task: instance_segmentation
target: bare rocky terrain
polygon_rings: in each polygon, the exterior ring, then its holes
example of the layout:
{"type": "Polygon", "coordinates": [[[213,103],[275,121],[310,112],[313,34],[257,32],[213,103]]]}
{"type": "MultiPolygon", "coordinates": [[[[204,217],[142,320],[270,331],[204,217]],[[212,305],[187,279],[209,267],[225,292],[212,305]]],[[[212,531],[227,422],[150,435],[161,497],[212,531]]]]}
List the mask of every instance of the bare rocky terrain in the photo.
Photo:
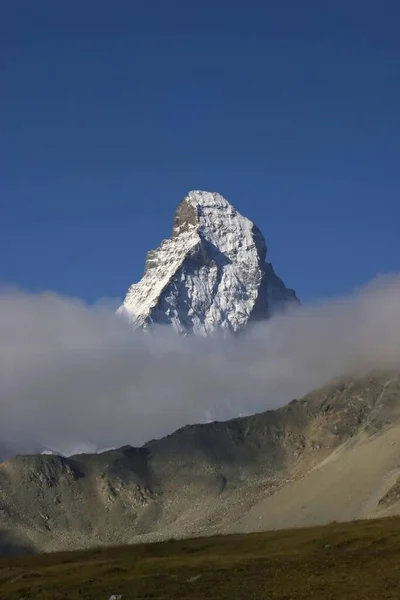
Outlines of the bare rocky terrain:
{"type": "Polygon", "coordinates": [[[379,374],[327,386],[280,409],[230,421],[187,426],[162,439],[151,441],[139,449],[128,446],[99,454],[79,455],[67,458],[54,455],[17,456],[0,464],[0,546],[3,553],[59,550],[233,532],[243,532],[310,525],[396,514],[400,513],[400,376],[396,374],[379,374]]]}

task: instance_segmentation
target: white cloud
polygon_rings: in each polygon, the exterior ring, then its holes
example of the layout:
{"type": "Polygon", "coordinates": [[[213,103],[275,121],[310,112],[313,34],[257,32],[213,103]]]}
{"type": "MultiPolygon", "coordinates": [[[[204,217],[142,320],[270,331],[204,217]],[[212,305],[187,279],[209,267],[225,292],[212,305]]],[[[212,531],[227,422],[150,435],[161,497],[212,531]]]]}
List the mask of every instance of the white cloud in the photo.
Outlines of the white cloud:
{"type": "Polygon", "coordinates": [[[7,290],[0,295],[0,441],[20,451],[32,451],[45,446],[67,451],[85,444],[92,449],[126,444],[139,445],[152,438],[164,435],[187,423],[227,418],[274,408],[340,375],[371,369],[396,369],[400,367],[400,276],[380,278],[350,297],[296,310],[254,327],[245,335],[229,340],[179,337],[165,328],[155,329],[152,334],[132,333],[114,314],[107,302],[90,308],[78,300],[47,293],[36,295],[7,290]]]}

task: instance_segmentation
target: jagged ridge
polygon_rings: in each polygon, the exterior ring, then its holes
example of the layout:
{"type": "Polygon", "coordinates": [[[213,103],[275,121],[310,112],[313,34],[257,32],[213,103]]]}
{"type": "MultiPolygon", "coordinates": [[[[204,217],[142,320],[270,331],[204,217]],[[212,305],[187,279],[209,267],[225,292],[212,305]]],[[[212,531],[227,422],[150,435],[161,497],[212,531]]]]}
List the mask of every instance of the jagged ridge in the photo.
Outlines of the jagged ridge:
{"type": "Polygon", "coordinates": [[[271,264],[265,262],[267,249],[264,238],[255,224],[243,216],[220,194],[201,191],[191,191],[184,199],[175,212],[172,235],[155,250],[148,253],[143,277],[140,282],[131,286],[118,312],[128,318],[133,326],[146,326],[152,323],[172,325],[180,333],[208,334],[220,329],[236,332],[244,328],[250,321],[270,317],[274,312],[284,309],[288,304],[299,303],[294,291],[286,288],[284,284],[275,274],[271,264]]]}

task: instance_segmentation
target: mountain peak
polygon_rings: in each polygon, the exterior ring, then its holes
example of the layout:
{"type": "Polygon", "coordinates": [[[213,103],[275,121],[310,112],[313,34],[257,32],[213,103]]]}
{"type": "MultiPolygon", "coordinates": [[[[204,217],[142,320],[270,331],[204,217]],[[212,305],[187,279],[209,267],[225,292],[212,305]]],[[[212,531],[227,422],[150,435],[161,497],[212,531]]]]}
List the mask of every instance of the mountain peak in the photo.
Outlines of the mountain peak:
{"type": "Polygon", "coordinates": [[[131,286],[118,312],[127,317],[134,326],[146,326],[152,323],[172,325],[177,331],[184,333],[207,334],[219,329],[236,332],[242,329],[252,320],[266,318],[289,303],[298,302],[294,292],[287,289],[274,272],[271,265],[265,263],[266,245],[262,234],[252,221],[243,216],[220,194],[197,190],[189,192],[176,209],[174,217],[172,235],[155,250],[148,252],[144,275],[140,282],[131,286]]]}

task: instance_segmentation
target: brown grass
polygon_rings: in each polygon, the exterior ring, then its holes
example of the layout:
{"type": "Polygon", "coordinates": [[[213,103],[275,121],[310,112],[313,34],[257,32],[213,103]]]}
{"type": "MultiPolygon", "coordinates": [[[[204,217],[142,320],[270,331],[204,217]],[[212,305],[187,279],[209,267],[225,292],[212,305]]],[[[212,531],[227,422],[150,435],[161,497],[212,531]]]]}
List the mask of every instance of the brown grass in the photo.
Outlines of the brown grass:
{"type": "Polygon", "coordinates": [[[31,600],[107,600],[111,594],[122,594],[125,600],[141,599],[166,600],[190,599],[195,600],[252,600],[256,599],[337,600],[387,600],[400,598],[400,518],[345,524],[333,524],[325,527],[167,542],[125,547],[0,559],[0,599],[17,600],[24,598],[31,600]]]}

